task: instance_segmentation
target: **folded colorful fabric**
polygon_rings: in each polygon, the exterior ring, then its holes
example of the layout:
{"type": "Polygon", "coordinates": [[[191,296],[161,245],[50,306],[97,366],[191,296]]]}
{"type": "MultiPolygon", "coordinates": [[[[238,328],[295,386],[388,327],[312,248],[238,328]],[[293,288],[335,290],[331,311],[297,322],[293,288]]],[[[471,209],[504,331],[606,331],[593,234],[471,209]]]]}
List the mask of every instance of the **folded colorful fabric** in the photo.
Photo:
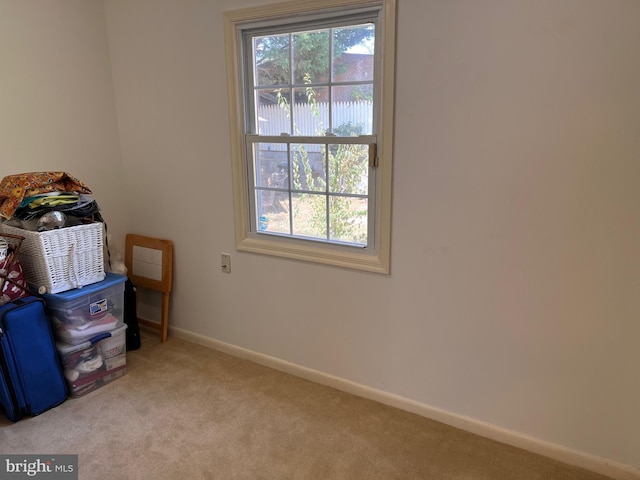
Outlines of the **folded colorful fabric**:
{"type": "MultiPolygon", "coordinates": [[[[79,200],[79,195],[66,193],[55,192],[54,194],[36,195],[38,196],[28,197],[31,201],[29,201],[28,206],[30,209],[34,209],[42,207],[50,207],[54,208],[63,205],[76,204],[79,200]]],[[[22,201],[21,208],[24,204],[26,199],[22,201]]]]}
{"type": "Polygon", "coordinates": [[[63,192],[92,194],[88,186],[73,176],[65,172],[29,172],[6,176],[0,182],[0,216],[6,219],[10,219],[20,205],[24,198],[51,192],[63,192]]]}
{"type": "Polygon", "coordinates": [[[3,305],[9,302],[23,297],[29,295],[26,279],[21,266],[19,262],[8,257],[0,261],[0,305],[3,305]]]}

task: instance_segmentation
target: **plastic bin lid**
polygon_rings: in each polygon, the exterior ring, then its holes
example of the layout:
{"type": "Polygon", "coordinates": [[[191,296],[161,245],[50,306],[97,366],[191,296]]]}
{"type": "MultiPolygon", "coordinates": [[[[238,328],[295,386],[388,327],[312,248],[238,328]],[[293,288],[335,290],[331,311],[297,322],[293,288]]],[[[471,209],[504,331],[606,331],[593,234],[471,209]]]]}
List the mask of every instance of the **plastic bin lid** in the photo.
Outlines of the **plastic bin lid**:
{"type": "Polygon", "coordinates": [[[67,301],[76,299],[102,290],[125,282],[127,278],[126,276],[107,272],[105,279],[99,282],[87,285],[79,288],[73,289],[63,292],[53,294],[49,293],[43,295],[45,300],[62,301],[67,301]]]}

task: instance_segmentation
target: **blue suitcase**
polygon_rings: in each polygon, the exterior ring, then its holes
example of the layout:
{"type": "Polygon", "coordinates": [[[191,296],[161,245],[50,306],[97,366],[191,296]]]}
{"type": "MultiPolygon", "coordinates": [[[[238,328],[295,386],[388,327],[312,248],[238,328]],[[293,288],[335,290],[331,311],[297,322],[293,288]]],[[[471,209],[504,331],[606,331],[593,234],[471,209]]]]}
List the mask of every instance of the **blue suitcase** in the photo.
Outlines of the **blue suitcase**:
{"type": "Polygon", "coordinates": [[[17,421],[26,415],[35,416],[65,401],[68,393],[54,340],[50,323],[45,310],[43,300],[34,296],[28,296],[0,306],[0,404],[6,415],[12,421],[17,421]]]}

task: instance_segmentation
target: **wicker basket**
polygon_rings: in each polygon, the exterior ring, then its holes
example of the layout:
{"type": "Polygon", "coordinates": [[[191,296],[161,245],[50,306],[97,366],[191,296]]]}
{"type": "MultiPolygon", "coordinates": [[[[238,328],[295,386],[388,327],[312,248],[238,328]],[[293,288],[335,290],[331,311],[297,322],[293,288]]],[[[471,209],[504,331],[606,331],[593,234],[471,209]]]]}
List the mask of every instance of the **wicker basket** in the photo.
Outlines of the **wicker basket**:
{"type": "Polygon", "coordinates": [[[0,232],[24,237],[18,257],[28,282],[33,288],[37,288],[42,293],[57,293],[80,287],[101,281],[105,278],[103,254],[103,224],[98,222],[88,224],[69,227],[42,232],[31,231],[5,225],[0,225],[0,232]]]}

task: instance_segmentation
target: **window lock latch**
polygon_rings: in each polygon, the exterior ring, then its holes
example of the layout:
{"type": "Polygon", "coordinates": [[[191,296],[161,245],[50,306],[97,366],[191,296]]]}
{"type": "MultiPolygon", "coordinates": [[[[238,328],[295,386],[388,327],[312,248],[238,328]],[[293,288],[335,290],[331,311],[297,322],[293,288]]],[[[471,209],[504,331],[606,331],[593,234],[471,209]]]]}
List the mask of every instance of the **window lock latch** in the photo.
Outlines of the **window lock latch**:
{"type": "Polygon", "coordinates": [[[368,155],[369,153],[369,167],[372,168],[378,167],[377,143],[371,143],[373,144],[369,144],[368,155]]]}

